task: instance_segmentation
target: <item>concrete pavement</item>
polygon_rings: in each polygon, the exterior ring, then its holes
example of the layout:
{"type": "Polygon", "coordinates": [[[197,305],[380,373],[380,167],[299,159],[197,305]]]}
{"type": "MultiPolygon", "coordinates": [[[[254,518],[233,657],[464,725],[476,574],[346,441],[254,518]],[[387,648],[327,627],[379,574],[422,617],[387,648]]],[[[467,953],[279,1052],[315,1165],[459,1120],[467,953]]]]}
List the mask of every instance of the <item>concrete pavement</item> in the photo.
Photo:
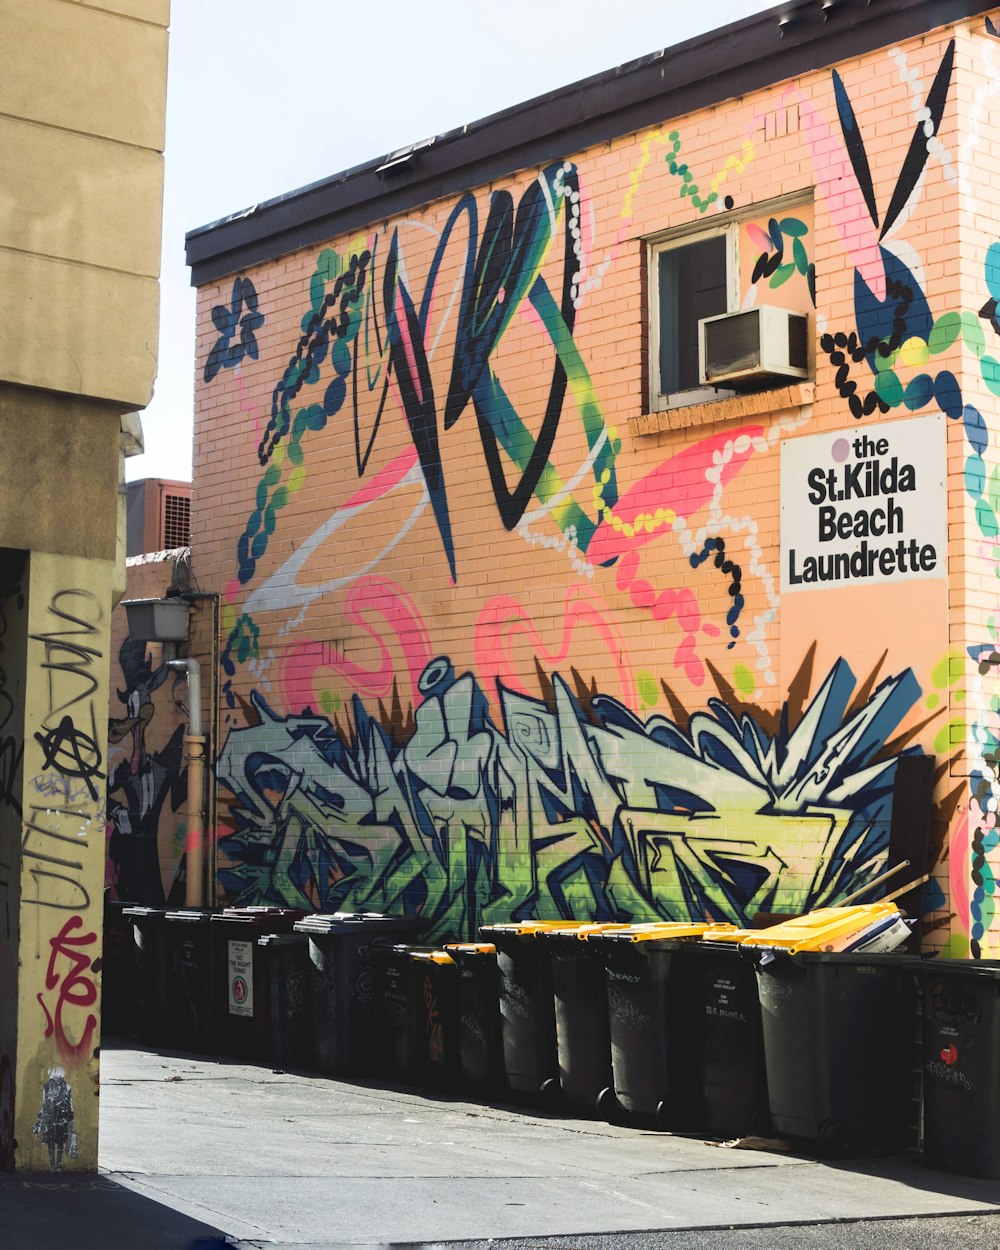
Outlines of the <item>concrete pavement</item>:
{"type": "Polygon", "coordinates": [[[176,1250],[225,1238],[242,1246],[337,1247],[460,1242],[472,1247],[543,1246],[668,1248],[845,1245],[1000,1246],[1000,1182],[950,1176],[927,1169],[914,1157],[829,1164],[786,1151],[733,1149],[692,1139],[369,1083],[350,1083],[209,1059],[111,1046],[103,1051],[101,1176],[0,1179],[0,1241],[6,1250],[45,1250],[58,1244],[59,1211],[74,1227],[74,1250],[99,1250],[113,1243],[176,1250]],[[852,1238],[823,1241],[823,1226],[854,1220],[852,1238]],[[799,1240],[782,1240],[791,1226],[799,1240]],[[876,1241],[859,1240],[869,1227],[876,1241]]]}

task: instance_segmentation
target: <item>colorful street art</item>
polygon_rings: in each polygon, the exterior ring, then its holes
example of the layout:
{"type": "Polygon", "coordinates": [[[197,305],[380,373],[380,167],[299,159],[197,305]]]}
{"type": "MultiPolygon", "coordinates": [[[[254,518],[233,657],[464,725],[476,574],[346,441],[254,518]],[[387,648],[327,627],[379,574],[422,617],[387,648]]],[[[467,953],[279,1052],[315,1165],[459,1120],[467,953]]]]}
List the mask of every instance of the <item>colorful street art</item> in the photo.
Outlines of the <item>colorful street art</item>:
{"type": "MultiPolygon", "coordinates": [[[[154,694],[169,677],[165,664],[153,665],[147,654],[147,644],[126,638],[119,651],[119,665],[125,687],[117,690],[117,700],[125,706],[126,715],[109,720],[109,750],[114,752],[108,783],[108,854],[107,885],[111,898],[159,907],[166,899],[161,872],[160,824],[165,817],[174,819],[186,796],[186,776],[182,767],[183,726],[178,724],[164,746],[150,751],[145,738],[155,713],[154,694]]],[[[177,889],[170,891],[172,900],[177,889]]]]}
{"type": "MultiPolygon", "coordinates": [[[[964,596],[963,577],[1000,575],[1000,483],[990,398],[1000,396],[1000,243],[982,236],[976,287],[941,280],[954,252],[952,198],[972,202],[979,187],[971,153],[987,141],[991,89],[981,84],[970,119],[957,116],[962,53],[954,30],[756,93],[430,204],[221,282],[202,296],[208,433],[223,428],[248,467],[205,504],[203,548],[221,587],[218,882],[227,901],[403,911],[424,916],[432,938],[472,935],[480,923],[525,917],[723,919],[746,924],[756,911],[821,907],[864,885],[886,864],[896,762],[911,753],[938,758],[926,927],[948,954],[998,954],[995,886],[1000,849],[996,621],[964,596]],[[930,415],[945,427],[949,567],[924,584],[778,593],[782,446],[802,434],[878,433],[879,422],[930,415]],[[807,383],[731,393],[714,414],[704,395],[663,407],[651,390],[652,249],[726,230],[729,309],[768,304],[809,315],[817,367],[807,383]],[[874,80],[898,94],[898,109],[874,102],[874,80]],[[815,638],[816,681],[797,666],[815,638]]],[[[133,785],[118,762],[115,857],[130,828],[165,811],[170,784],[133,785]]],[[[157,680],[142,660],[129,683],[129,699],[157,680]]]]}
{"type": "Polygon", "coordinates": [[[548,700],[500,689],[503,730],[492,721],[482,690],[470,672],[457,676],[448,658],[438,657],[425,668],[409,738],[402,744],[355,699],[346,730],[322,715],[276,716],[259,695],[251,701],[259,723],[231,731],[217,763],[218,778],[233,795],[230,814],[235,830],[220,846],[232,862],[223,882],[241,904],[276,903],[322,909],[403,910],[425,916],[432,938],[474,935],[479,924],[500,918],[715,919],[747,924],[756,911],[829,905],[876,874],[886,860],[895,757],[883,749],[921,692],[910,671],[881,682],[860,706],[850,704],[856,680],[845,662],[836,665],[794,725],[786,707],[774,735],[714,698],[683,727],[667,716],[638,717],[616,698],[597,694],[582,704],[562,676],[553,676],[548,700]]]}

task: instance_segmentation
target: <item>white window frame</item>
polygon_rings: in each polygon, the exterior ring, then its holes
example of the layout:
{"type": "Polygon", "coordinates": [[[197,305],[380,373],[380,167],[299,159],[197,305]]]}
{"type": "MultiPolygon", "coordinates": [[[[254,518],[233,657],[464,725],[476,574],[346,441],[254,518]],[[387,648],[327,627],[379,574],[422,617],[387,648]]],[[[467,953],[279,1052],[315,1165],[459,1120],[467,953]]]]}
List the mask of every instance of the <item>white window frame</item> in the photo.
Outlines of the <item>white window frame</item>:
{"type": "Polygon", "coordinates": [[[647,287],[649,294],[648,336],[649,412],[665,411],[735,396],[737,391],[713,386],[701,386],[665,395],[659,391],[660,325],[659,256],[665,252],[698,243],[722,235],[726,236],[727,292],[727,312],[741,311],[739,248],[740,227],[746,222],[765,216],[785,215],[795,208],[814,204],[814,193],[809,189],[757,202],[742,209],[718,214],[715,220],[707,223],[685,224],[646,239],[647,287]]]}

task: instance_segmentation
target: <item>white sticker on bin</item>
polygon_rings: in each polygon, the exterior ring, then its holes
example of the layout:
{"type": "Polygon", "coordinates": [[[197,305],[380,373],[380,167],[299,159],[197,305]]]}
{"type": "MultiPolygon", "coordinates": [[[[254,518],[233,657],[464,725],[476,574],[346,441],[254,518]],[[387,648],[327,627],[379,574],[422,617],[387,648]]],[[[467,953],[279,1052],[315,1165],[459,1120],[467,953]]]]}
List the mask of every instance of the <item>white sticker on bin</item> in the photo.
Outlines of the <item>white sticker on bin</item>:
{"type": "Polygon", "coordinates": [[[228,944],[228,1006],[229,1014],[240,1016],[253,1016],[253,942],[230,940],[228,944]]]}

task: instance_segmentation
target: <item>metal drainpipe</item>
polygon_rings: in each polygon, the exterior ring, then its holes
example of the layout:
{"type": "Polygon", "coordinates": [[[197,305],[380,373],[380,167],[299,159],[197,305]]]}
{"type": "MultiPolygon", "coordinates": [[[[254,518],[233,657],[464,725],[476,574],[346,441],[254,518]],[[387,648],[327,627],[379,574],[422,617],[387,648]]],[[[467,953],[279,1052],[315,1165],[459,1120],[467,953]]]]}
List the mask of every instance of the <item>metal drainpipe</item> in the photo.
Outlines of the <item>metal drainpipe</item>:
{"type": "Polygon", "coordinates": [[[187,823],[188,827],[186,843],[187,864],[186,883],[186,904],[190,909],[204,906],[204,821],[203,817],[204,771],[206,739],[202,731],[201,692],[201,674],[199,660],[190,658],[167,660],[167,669],[186,673],[189,691],[188,730],[184,737],[184,758],[187,764],[187,823]]]}

